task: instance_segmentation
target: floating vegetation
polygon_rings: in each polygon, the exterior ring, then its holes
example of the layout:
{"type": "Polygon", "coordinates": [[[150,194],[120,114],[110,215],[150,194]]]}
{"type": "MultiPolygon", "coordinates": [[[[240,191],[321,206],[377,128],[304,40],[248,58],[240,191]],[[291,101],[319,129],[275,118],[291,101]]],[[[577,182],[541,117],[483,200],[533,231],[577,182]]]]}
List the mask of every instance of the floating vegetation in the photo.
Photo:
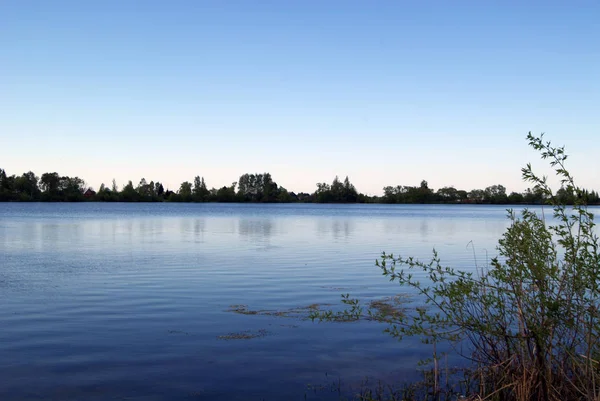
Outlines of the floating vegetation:
{"type": "Polygon", "coordinates": [[[350,288],[344,287],[326,286],[320,286],[320,288],[321,288],[334,291],[345,291],[350,290],[350,288]]]}
{"type": "Polygon", "coordinates": [[[406,306],[410,295],[406,294],[401,294],[394,296],[371,300],[366,306],[362,305],[359,299],[351,298],[349,294],[342,294],[342,299],[341,301],[345,308],[341,310],[313,310],[308,317],[312,320],[336,322],[376,321],[379,322],[392,323],[405,315],[406,306]]]}
{"type": "Polygon", "coordinates": [[[360,286],[344,287],[336,286],[322,285],[324,286],[319,286],[319,288],[325,289],[333,291],[354,291],[360,289],[365,289],[369,288],[369,287],[365,285],[360,286]]]}
{"type": "Polygon", "coordinates": [[[372,316],[379,318],[392,319],[401,317],[405,315],[405,310],[404,306],[407,299],[407,295],[403,294],[404,295],[398,295],[377,300],[372,300],[369,304],[370,309],[372,312],[372,316]]]}
{"type": "Polygon", "coordinates": [[[269,334],[268,330],[262,329],[258,329],[260,330],[254,331],[249,330],[238,332],[234,332],[223,335],[217,336],[217,339],[222,340],[246,340],[263,337],[269,334]]]}
{"type": "Polygon", "coordinates": [[[254,315],[259,314],[260,311],[253,311],[248,309],[247,305],[239,304],[233,304],[235,305],[230,305],[229,309],[227,309],[228,312],[232,312],[247,315],[254,315]]]}
{"type": "Polygon", "coordinates": [[[177,330],[168,330],[168,333],[171,334],[185,335],[189,335],[189,333],[185,331],[177,330]]]}
{"type": "Polygon", "coordinates": [[[245,315],[261,315],[266,316],[289,317],[304,319],[308,319],[310,313],[319,310],[321,306],[327,306],[331,304],[316,304],[317,303],[302,307],[297,307],[284,310],[250,310],[247,305],[241,304],[237,304],[231,305],[226,311],[245,315]]]}
{"type": "Polygon", "coordinates": [[[226,311],[246,315],[256,315],[295,318],[303,320],[308,320],[326,314],[329,320],[340,322],[348,322],[360,320],[377,321],[387,321],[399,318],[405,315],[405,307],[408,301],[409,295],[405,294],[400,294],[394,296],[376,299],[369,302],[368,307],[363,308],[349,299],[345,303],[353,308],[351,312],[345,311],[340,312],[324,311],[320,308],[324,306],[329,306],[332,304],[320,304],[316,303],[301,307],[297,307],[283,310],[274,310],[262,309],[256,310],[250,309],[246,304],[237,304],[231,305],[226,311]]]}

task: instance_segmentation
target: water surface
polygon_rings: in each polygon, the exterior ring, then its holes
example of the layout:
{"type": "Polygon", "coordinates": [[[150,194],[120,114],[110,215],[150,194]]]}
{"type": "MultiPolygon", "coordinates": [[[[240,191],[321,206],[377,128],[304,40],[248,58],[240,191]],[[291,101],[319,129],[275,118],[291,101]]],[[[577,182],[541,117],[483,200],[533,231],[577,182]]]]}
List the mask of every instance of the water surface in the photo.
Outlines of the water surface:
{"type": "Polygon", "coordinates": [[[0,209],[0,400],[103,400],[107,399],[148,400],[231,400],[326,399],[332,395],[307,391],[307,384],[325,384],[340,376],[346,383],[359,383],[366,375],[395,381],[415,377],[416,362],[431,351],[416,341],[399,342],[382,334],[383,326],[372,322],[346,323],[314,323],[297,316],[245,315],[228,311],[232,305],[244,305],[253,310],[284,310],[316,304],[338,304],[342,292],[369,299],[398,294],[402,289],[383,278],[373,262],[384,251],[429,258],[435,246],[446,265],[469,269],[495,255],[496,242],[508,224],[504,206],[429,205],[353,205],[135,204],[85,203],[79,204],[1,204],[0,209]],[[237,340],[234,333],[257,337],[237,340]]]}

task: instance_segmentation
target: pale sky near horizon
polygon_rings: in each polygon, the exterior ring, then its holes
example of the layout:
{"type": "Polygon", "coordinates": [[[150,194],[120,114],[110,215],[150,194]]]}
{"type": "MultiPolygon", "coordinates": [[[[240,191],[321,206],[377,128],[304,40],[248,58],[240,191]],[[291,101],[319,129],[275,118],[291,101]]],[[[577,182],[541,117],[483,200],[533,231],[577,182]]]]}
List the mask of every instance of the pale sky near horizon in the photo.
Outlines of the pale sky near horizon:
{"type": "Polygon", "coordinates": [[[291,191],[314,192],[317,182],[331,182],[334,176],[349,177],[361,193],[380,194],[385,185],[418,185],[423,178],[435,189],[446,185],[468,190],[503,183],[509,191],[526,189],[519,172],[526,163],[545,166],[525,142],[527,132],[541,133],[558,145],[566,145],[572,171],[583,186],[600,190],[600,3],[591,1],[296,1],[120,0],[86,1],[0,0],[0,166],[10,174],[53,172],[80,177],[97,189],[101,183],[154,180],[176,190],[181,182],[201,174],[210,188],[228,185],[244,173],[270,172],[276,182],[291,191]]]}

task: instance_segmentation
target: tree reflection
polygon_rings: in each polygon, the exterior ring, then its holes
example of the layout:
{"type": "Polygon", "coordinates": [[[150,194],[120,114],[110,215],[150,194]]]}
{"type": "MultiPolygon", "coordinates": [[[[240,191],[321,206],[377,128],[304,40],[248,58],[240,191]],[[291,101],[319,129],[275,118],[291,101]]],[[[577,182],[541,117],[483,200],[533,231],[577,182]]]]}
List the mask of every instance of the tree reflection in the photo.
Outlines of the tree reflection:
{"type": "Polygon", "coordinates": [[[335,239],[342,239],[340,238],[348,239],[353,233],[355,229],[354,221],[346,218],[343,219],[335,218],[333,219],[318,219],[318,232],[320,235],[329,234],[335,239]]]}
{"type": "Polygon", "coordinates": [[[265,218],[257,219],[240,218],[238,222],[238,229],[240,236],[247,237],[249,240],[259,242],[264,242],[269,240],[273,233],[273,224],[272,219],[265,218]]]}

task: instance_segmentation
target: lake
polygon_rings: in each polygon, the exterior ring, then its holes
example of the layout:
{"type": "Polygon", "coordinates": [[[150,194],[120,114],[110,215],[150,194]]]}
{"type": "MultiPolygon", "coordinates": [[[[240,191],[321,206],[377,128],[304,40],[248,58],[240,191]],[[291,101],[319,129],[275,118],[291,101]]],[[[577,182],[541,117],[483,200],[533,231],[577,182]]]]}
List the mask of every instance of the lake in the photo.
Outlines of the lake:
{"type": "Polygon", "coordinates": [[[306,319],[310,304],[337,308],[342,293],[371,300],[402,293],[403,289],[383,277],[373,262],[383,251],[429,259],[434,246],[447,266],[471,269],[495,255],[496,242],[508,225],[504,206],[463,205],[165,204],[10,204],[0,204],[0,399],[5,400],[264,400],[335,399],[328,390],[314,392],[309,386],[327,385],[339,379],[353,386],[368,376],[393,381],[409,380],[416,377],[417,361],[432,351],[417,341],[398,341],[382,333],[385,326],[374,322],[318,323],[306,319]]]}

